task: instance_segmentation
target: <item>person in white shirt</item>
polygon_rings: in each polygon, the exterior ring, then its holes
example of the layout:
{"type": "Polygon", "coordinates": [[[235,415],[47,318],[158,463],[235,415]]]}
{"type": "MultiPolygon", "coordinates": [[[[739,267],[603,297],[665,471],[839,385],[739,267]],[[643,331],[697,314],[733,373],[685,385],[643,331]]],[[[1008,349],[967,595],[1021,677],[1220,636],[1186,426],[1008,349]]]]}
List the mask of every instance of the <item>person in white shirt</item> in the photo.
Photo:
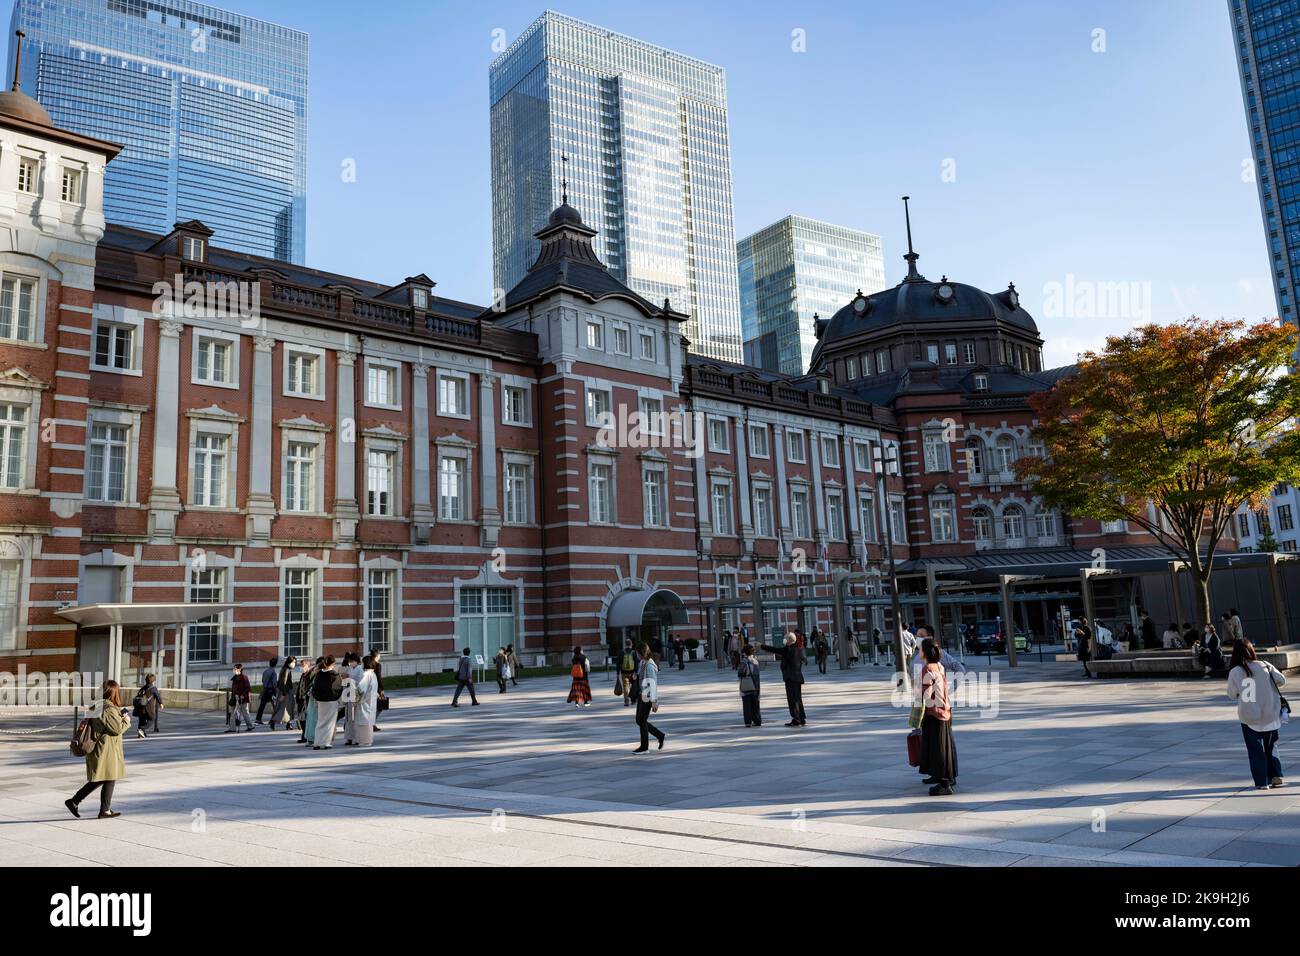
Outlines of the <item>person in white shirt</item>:
{"type": "Polygon", "coordinates": [[[1233,646],[1227,686],[1227,697],[1238,702],[1238,715],[1247,749],[1255,789],[1279,788],[1284,785],[1282,767],[1276,750],[1282,719],[1283,700],[1278,688],[1286,683],[1286,677],[1268,662],[1259,660],[1250,641],[1242,637],[1233,646]]]}

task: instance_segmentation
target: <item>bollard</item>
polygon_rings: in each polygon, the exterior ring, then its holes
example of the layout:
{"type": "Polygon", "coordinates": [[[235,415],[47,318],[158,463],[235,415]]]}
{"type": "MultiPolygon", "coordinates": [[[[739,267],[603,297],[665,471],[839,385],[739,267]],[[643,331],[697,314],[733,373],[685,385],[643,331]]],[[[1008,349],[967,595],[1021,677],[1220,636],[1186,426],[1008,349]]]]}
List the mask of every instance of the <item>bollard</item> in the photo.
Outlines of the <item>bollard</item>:
{"type": "Polygon", "coordinates": [[[421,672],[417,671],[415,674],[415,689],[420,689],[421,672]]]}

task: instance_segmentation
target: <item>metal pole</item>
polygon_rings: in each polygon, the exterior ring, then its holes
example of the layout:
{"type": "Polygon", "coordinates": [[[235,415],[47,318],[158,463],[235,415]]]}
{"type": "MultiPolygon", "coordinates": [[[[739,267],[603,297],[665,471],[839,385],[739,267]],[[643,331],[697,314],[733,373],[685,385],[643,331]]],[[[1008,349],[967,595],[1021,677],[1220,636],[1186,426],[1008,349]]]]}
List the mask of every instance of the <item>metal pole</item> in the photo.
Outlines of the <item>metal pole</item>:
{"type": "Polygon", "coordinates": [[[1171,588],[1171,597],[1174,614],[1174,622],[1181,635],[1183,625],[1186,620],[1183,615],[1178,572],[1181,567],[1181,562],[1171,560],[1168,565],[1168,570],[1171,588]]]}

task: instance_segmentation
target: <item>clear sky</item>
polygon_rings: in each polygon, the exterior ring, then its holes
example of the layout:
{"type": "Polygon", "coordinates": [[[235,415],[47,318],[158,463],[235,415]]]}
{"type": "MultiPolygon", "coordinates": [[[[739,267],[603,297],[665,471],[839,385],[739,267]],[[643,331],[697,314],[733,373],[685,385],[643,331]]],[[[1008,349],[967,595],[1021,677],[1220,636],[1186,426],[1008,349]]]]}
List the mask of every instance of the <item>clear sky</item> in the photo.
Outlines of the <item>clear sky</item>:
{"type": "MultiPolygon", "coordinates": [[[[1276,314],[1256,190],[1241,172],[1250,154],[1226,0],[1099,0],[1083,2],[924,0],[831,2],[549,1],[563,13],[724,66],[727,72],[737,237],[792,212],[882,234],[890,285],[904,275],[905,238],[900,195],[910,194],[919,270],[996,291],[1013,280],[1047,340],[1048,364],[1060,364],[1147,316],[1165,322],[1191,314],[1260,318],[1276,314]],[[1129,306],[1064,308],[1053,292],[1071,281],[1086,292],[1090,283],[1138,283],[1129,306]],[[806,51],[791,49],[795,29],[804,31],[806,51]],[[1095,52],[1097,29],[1104,30],[1104,52],[1095,52]]],[[[448,296],[487,304],[492,289],[487,72],[495,29],[512,41],[544,8],[545,1],[228,0],[222,6],[309,32],[311,39],[308,264],[386,282],[425,271],[448,296]],[[356,182],[343,182],[343,161],[356,161],[356,182]]]]}

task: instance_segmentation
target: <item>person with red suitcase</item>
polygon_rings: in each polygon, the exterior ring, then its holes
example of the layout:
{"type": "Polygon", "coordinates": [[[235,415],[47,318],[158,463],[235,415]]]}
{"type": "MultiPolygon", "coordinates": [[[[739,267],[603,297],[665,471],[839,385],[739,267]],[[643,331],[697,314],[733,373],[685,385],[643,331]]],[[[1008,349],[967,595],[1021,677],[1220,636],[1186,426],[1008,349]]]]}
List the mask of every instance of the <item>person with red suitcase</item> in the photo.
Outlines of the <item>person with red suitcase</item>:
{"type": "MultiPolygon", "coordinates": [[[[923,782],[931,785],[929,792],[930,796],[951,795],[954,791],[958,768],[956,751],[951,728],[952,713],[949,701],[947,676],[941,662],[942,652],[937,642],[928,636],[922,643],[922,653],[926,662],[921,674],[920,687],[921,703],[924,709],[921,725],[919,770],[928,775],[923,782]]],[[[909,736],[909,754],[913,745],[909,736]]]]}

